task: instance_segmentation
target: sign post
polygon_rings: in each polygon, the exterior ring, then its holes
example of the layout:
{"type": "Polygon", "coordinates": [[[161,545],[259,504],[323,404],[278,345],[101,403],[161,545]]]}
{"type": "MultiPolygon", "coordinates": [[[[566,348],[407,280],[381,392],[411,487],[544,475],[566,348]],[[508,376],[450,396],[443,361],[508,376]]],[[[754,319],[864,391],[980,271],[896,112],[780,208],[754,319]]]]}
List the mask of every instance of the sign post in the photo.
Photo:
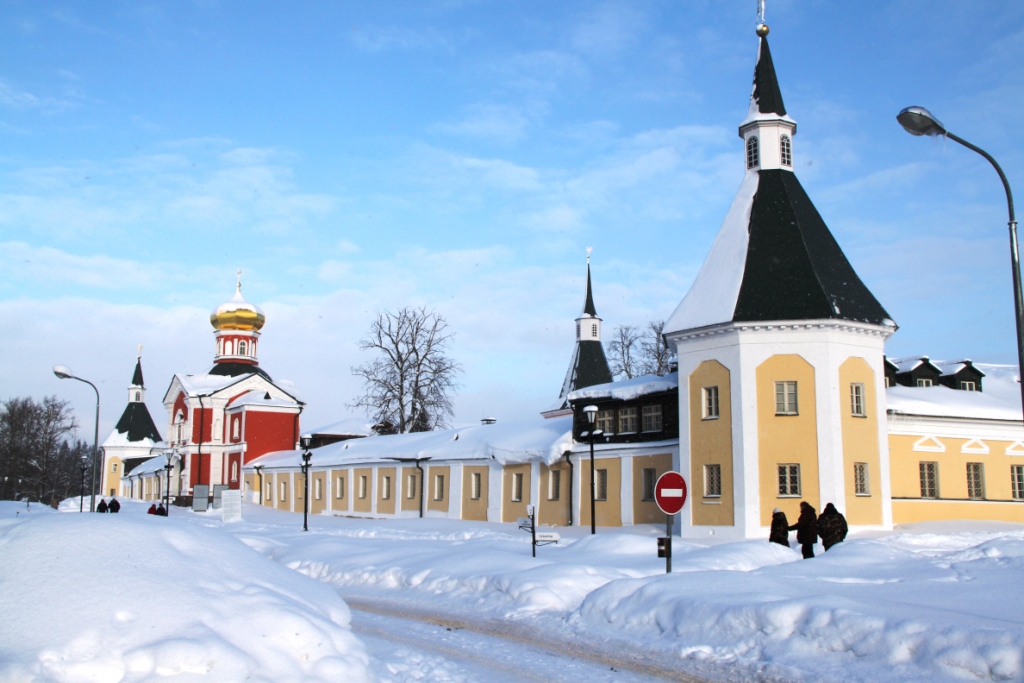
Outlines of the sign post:
{"type": "Polygon", "coordinates": [[[660,476],[655,487],[655,498],[658,506],[666,515],[666,537],[658,539],[658,556],[666,559],[666,573],[671,573],[672,541],[672,516],[679,513],[682,509],[685,503],[687,495],[687,488],[685,480],[679,472],[669,471],[660,476]]]}
{"type": "Polygon", "coordinates": [[[535,520],[535,507],[532,505],[527,506],[528,517],[519,518],[517,522],[520,529],[531,532],[531,540],[532,556],[536,558],[536,548],[540,546],[556,543],[560,540],[560,534],[552,532],[537,532],[535,520]]]}

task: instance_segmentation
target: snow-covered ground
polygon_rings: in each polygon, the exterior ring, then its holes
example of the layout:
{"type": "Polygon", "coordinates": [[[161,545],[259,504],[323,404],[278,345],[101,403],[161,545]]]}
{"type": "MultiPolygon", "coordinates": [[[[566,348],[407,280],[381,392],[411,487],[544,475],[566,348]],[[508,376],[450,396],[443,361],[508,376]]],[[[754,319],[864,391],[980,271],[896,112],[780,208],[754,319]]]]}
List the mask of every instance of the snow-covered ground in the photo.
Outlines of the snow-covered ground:
{"type": "MultiPolygon", "coordinates": [[[[538,558],[531,558],[527,534],[507,525],[428,519],[388,520],[312,517],[308,534],[301,531],[301,515],[245,505],[245,521],[222,524],[217,513],[195,514],[173,508],[169,519],[144,516],[147,505],[127,503],[119,517],[41,513],[14,517],[0,505],[0,604],[27,620],[23,626],[0,625],[0,680],[18,680],[12,672],[46,671],[38,680],[143,680],[171,661],[224,662],[225,680],[241,680],[234,672],[261,670],[268,680],[316,680],[317,666],[346,668],[345,681],[368,677],[391,681],[515,680],[516,661],[523,662],[523,680],[545,680],[545,661],[570,680],[634,680],[644,666],[690,673],[712,680],[894,681],[1024,680],[1024,526],[994,523],[921,524],[891,533],[852,538],[808,562],[795,551],[762,541],[675,543],[674,574],[667,575],[655,552],[656,526],[600,530],[595,538],[578,528],[562,529],[563,543],[538,549],[538,558]],[[93,671],[111,671],[108,678],[78,678],[66,673],[87,662],[93,671]],[[618,665],[591,666],[603,656],[637,666],[620,674],[618,665]],[[426,615],[444,618],[454,631],[408,618],[426,615]],[[563,655],[573,647],[581,653],[577,671],[563,655]],[[192,576],[199,571],[203,582],[167,581],[168,576],[192,576]],[[349,631],[349,612],[339,595],[353,604],[355,636],[349,631]]],[[[78,510],[77,500],[62,504],[62,511],[78,510]]]]}

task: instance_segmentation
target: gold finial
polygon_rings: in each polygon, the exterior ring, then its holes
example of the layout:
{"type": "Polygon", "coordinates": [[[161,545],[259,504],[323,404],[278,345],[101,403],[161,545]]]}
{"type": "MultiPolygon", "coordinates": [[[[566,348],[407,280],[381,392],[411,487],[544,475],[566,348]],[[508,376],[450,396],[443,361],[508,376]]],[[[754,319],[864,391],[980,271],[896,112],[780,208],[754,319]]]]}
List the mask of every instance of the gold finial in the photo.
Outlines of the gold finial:
{"type": "Polygon", "coordinates": [[[764,24],[759,24],[756,30],[757,35],[762,38],[768,35],[769,31],[768,25],[764,24]]]}
{"type": "Polygon", "coordinates": [[[765,0],[758,0],[757,15],[757,25],[756,32],[758,36],[763,38],[769,34],[769,27],[764,23],[765,11],[765,0]]]}
{"type": "Polygon", "coordinates": [[[591,252],[593,251],[593,247],[588,247],[586,248],[587,256],[587,261],[588,267],[590,264],[590,260],[591,252]]]}
{"type": "Polygon", "coordinates": [[[240,294],[241,288],[241,279],[242,271],[240,268],[237,272],[237,285],[236,292],[240,294]]]}

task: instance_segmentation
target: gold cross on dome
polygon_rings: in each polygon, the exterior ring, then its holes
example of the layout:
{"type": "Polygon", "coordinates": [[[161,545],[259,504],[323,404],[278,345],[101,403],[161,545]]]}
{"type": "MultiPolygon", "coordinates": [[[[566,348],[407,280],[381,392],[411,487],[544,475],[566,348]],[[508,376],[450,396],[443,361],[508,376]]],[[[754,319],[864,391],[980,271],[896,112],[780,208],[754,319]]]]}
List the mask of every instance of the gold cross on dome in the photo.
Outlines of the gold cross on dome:
{"type": "Polygon", "coordinates": [[[237,291],[240,292],[241,288],[241,279],[242,271],[240,268],[237,272],[237,291]]]}

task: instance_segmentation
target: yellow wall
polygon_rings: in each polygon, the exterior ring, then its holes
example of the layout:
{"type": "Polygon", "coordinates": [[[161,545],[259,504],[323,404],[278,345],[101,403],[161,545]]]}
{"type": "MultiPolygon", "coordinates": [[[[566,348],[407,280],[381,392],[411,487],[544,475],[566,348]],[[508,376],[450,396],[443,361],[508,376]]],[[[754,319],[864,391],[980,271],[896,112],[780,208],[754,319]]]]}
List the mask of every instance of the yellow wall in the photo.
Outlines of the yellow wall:
{"type": "Polygon", "coordinates": [[[527,463],[517,465],[506,465],[503,469],[502,516],[503,522],[515,522],[518,518],[527,516],[527,505],[531,503],[531,466],[527,463]],[[522,474],[522,501],[513,501],[513,486],[515,474],[522,474]]]}
{"type": "Polygon", "coordinates": [[[443,512],[448,512],[451,488],[451,476],[450,467],[446,466],[431,466],[428,470],[428,474],[427,509],[443,512]],[[435,498],[435,478],[438,474],[444,477],[444,486],[443,497],[440,501],[435,498]]]}
{"type": "Polygon", "coordinates": [[[783,510],[790,520],[799,517],[799,501],[806,501],[820,511],[815,381],[815,369],[798,354],[782,354],[773,356],[760,365],[756,370],[761,524],[770,527],[773,508],[777,507],[783,510]],[[785,463],[799,464],[801,473],[801,496],[794,498],[779,496],[777,465],[785,463]],[[796,381],[798,415],[776,415],[775,381],[796,381]]]}
{"type": "Polygon", "coordinates": [[[730,526],[734,524],[733,460],[730,371],[716,360],[703,361],[689,377],[690,429],[690,476],[689,480],[692,518],[693,525],[730,526]],[[704,496],[704,465],[717,464],[721,467],[722,489],[720,498],[709,498],[704,496]],[[703,388],[717,385],[719,389],[719,417],[715,419],[703,419],[703,388]]]}
{"type": "Polygon", "coordinates": [[[396,468],[378,468],[377,473],[377,512],[383,514],[394,514],[396,509],[395,501],[396,493],[396,468]],[[390,498],[384,499],[384,481],[385,477],[390,478],[391,485],[390,498]]]}
{"type": "Polygon", "coordinates": [[[350,509],[350,491],[349,493],[351,472],[346,469],[330,470],[331,484],[331,493],[332,497],[331,506],[334,511],[346,511],[350,509]],[[339,493],[338,480],[339,476],[344,478],[344,486],[341,490],[342,498],[337,497],[339,493]]]}
{"type": "Polygon", "coordinates": [[[570,509],[569,505],[570,491],[570,468],[563,459],[549,468],[545,463],[540,464],[540,499],[538,503],[537,522],[542,525],[557,526],[568,526],[570,521],[570,509]],[[551,471],[560,471],[560,483],[557,500],[549,500],[551,471]]]}
{"type": "Polygon", "coordinates": [[[901,524],[924,521],[958,519],[985,520],[997,520],[1024,523],[1024,505],[1018,502],[994,502],[927,500],[894,500],[892,504],[894,523],[901,524]]]}
{"type": "Polygon", "coordinates": [[[311,514],[319,514],[326,510],[327,505],[328,489],[327,472],[323,471],[310,471],[310,496],[309,509],[311,514]],[[321,488],[321,498],[318,500],[316,496],[316,487],[319,480],[321,488]]]}
{"type": "Polygon", "coordinates": [[[462,518],[468,520],[487,521],[487,511],[489,496],[489,466],[463,466],[462,518]],[[479,474],[481,479],[480,498],[476,500],[471,499],[473,473],[479,474]]]}
{"type": "MultiPolygon", "coordinates": [[[[604,469],[608,470],[607,501],[596,501],[596,522],[598,526],[621,526],[621,458],[596,458],[595,463],[595,470],[604,469]]],[[[581,499],[578,503],[580,511],[580,526],[587,526],[591,524],[590,508],[591,504],[591,478],[589,456],[580,459],[579,474],[581,478],[581,499]]]]}
{"type": "Polygon", "coordinates": [[[419,511],[420,507],[421,486],[422,484],[421,479],[422,475],[417,467],[403,467],[401,470],[401,510],[406,511],[419,511]],[[416,479],[413,489],[413,495],[410,499],[408,495],[408,479],[410,475],[415,477],[416,479]]]}
{"type": "Polygon", "coordinates": [[[373,485],[371,468],[357,468],[352,471],[352,502],[354,511],[369,513],[372,509],[372,489],[373,485]],[[360,484],[362,476],[366,478],[366,488],[365,497],[360,497],[360,484]]]}
{"type": "Polygon", "coordinates": [[[645,468],[652,468],[656,470],[655,481],[664,473],[672,470],[672,453],[645,456],[637,456],[632,459],[633,465],[632,469],[633,477],[633,514],[634,524],[655,523],[665,522],[665,515],[660,509],[654,499],[647,501],[643,501],[643,478],[642,473],[645,468]]]}
{"type": "Polygon", "coordinates": [[[882,523],[881,472],[879,450],[878,420],[880,408],[875,395],[875,374],[866,360],[859,357],[850,357],[839,367],[839,401],[841,420],[845,490],[845,516],[850,525],[878,525],[882,523]],[[855,494],[854,465],[857,461],[867,463],[869,479],[869,496],[855,494]],[[854,383],[864,384],[865,417],[852,415],[851,387],[854,383]]]}
{"type": "Polygon", "coordinates": [[[100,490],[104,497],[117,494],[111,494],[111,488],[116,492],[118,490],[120,478],[123,473],[123,465],[121,459],[117,457],[112,457],[107,461],[106,468],[104,475],[104,482],[100,490]]]}
{"type": "Polygon", "coordinates": [[[301,512],[304,508],[304,496],[305,476],[300,472],[292,473],[292,494],[295,505],[294,509],[301,512]]]}

